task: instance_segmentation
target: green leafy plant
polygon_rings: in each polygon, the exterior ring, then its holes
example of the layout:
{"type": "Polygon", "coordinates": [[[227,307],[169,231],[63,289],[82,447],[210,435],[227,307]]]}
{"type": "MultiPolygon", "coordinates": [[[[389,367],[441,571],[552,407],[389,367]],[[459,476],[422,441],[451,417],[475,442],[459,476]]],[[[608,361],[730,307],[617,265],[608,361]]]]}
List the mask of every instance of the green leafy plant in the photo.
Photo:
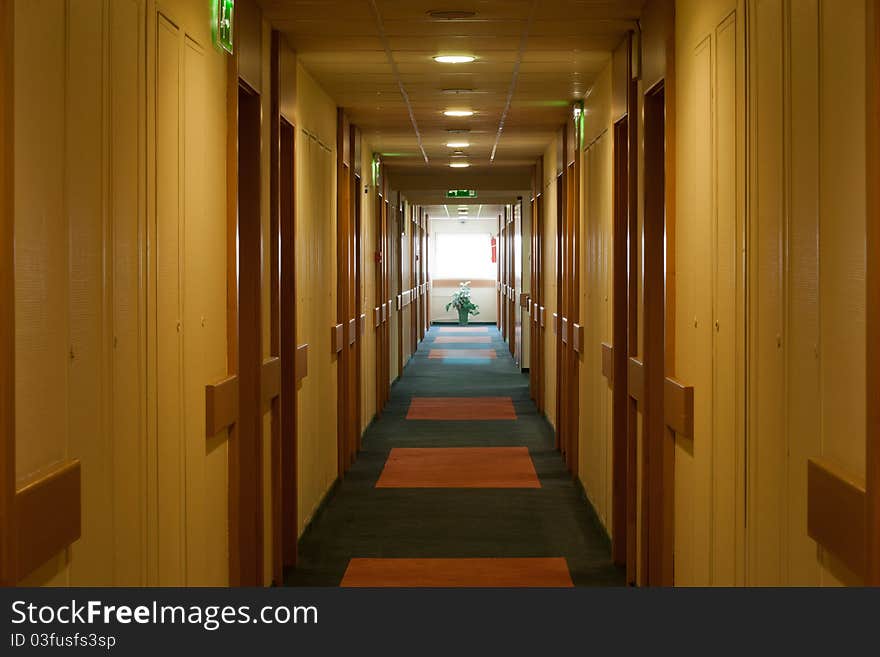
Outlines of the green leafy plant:
{"type": "Polygon", "coordinates": [[[473,315],[475,316],[479,314],[479,308],[471,299],[470,281],[460,283],[458,291],[452,294],[451,300],[446,306],[447,313],[451,308],[455,308],[459,315],[459,321],[463,324],[467,323],[469,316],[473,315]]]}

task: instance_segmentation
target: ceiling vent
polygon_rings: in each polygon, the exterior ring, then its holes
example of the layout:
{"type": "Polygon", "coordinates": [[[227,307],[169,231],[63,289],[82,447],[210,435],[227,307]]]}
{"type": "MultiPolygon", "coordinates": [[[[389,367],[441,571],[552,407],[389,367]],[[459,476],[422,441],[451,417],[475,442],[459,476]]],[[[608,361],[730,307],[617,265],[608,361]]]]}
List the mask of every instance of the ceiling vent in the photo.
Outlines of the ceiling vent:
{"type": "Polygon", "coordinates": [[[476,11],[456,10],[431,10],[426,13],[434,20],[443,21],[466,20],[476,16],[476,11]]]}

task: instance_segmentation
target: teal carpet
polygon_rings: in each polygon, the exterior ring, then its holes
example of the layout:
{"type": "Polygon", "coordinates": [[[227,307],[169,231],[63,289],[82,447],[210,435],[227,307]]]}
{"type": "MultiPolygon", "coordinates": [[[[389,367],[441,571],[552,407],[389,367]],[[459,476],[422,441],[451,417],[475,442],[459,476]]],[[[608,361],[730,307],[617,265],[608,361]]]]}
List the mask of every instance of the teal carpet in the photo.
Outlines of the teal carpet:
{"type": "Polygon", "coordinates": [[[383,415],[368,428],[355,465],[327,498],[300,540],[298,565],[284,574],[287,586],[338,586],[351,558],[565,557],[575,586],[624,585],[624,570],[611,564],[609,540],[581,489],[566,470],[559,452],[554,449],[553,430],[529,398],[528,377],[519,371],[494,325],[488,329],[493,343],[438,344],[435,349],[496,349],[497,359],[428,359],[428,354],[440,332],[434,326],[394,386],[383,415]],[[459,447],[524,446],[528,448],[542,486],[538,489],[378,489],[374,487],[392,447],[459,447]],[[470,397],[511,397],[518,417],[515,421],[444,421],[406,420],[406,414],[412,397],[470,397]]]}

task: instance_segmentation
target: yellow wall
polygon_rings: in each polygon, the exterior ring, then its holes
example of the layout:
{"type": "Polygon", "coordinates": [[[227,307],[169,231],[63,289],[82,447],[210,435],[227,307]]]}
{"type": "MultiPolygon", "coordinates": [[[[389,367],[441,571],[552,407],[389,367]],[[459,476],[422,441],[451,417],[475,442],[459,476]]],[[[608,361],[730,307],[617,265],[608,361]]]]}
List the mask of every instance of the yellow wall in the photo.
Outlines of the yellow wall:
{"type": "Polygon", "coordinates": [[[856,579],[806,536],[806,458],[821,454],[859,478],[865,470],[865,146],[865,2],[830,3],[817,0],[787,3],[777,0],[761,3],[750,19],[750,112],[756,117],[750,130],[751,240],[751,360],[756,363],[750,378],[749,499],[748,582],[756,584],[835,584],[856,579]]]}
{"type": "Polygon", "coordinates": [[[362,430],[371,422],[376,413],[376,342],[377,330],[374,324],[374,309],[376,305],[376,264],[375,255],[378,230],[376,212],[376,190],[372,178],[372,148],[364,138],[362,142],[361,159],[361,188],[357,191],[361,198],[361,270],[362,274],[361,303],[362,312],[366,315],[366,332],[363,339],[361,356],[362,372],[361,376],[362,430]],[[368,193],[364,194],[363,189],[368,187],[368,193]]]}
{"type": "Polygon", "coordinates": [[[584,327],[584,347],[579,362],[579,462],[578,473],[588,497],[607,531],[611,531],[612,440],[611,423],[611,388],[602,373],[602,343],[612,343],[611,295],[612,177],[611,85],[612,68],[610,62],[597,78],[585,103],[584,128],[584,150],[582,156],[580,258],[581,273],[579,324],[584,327]]]}
{"type": "Polygon", "coordinates": [[[226,291],[225,196],[208,191],[225,188],[225,59],[210,47],[208,7],[203,3],[168,0],[157,4],[135,0],[41,1],[16,4],[16,152],[17,472],[21,479],[67,457],[83,461],[83,538],[25,580],[30,584],[226,583],[226,446],[222,438],[205,440],[204,385],[226,373],[225,295],[226,291]],[[159,32],[158,11],[169,19],[159,32]],[[140,72],[152,72],[145,87],[140,72]]]}
{"type": "Polygon", "coordinates": [[[337,360],[331,346],[331,329],[336,323],[336,105],[299,63],[297,69],[296,204],[297,289],[297,344],[309,343],[309,371],[298,393],[298,422],[299,530],[304,528],[337,476],[337,432],[336,415],[337,393],[337,360]]]}
{"type": "Polygon", "coordinates": [[[806,460],[822,454],[857,477],[864,476],[865,374],[865,3],[770,0],[750,5],[748,42],[742,1],[679,0],[676,5],[677,205],[675,236],[675,377],[695,389],[695,438],[676,440],[675,584],[821,585],[854,582],[856,578],[806,535],[806,460]],[[745,48],[749,49],[749,87],[745,88],[745,48]],[[749,288],[747,316],[744,289],[749,288]]]}
{"type": "Polygon", "coordinates": [[[676,76],[677,138],[675,252],[675,378],[695,389],[694,438],[675,437],[675,584],[732,585],[744,582],[744,399],[744,272],[740,255],[744,247],[744,173],[742,156],[744,141],[744,10],[736,0],[681,0],[676,7],[676,76]]]}
{"type": "Polygon", "coordinates": [[[557,178],[557,141],[560,137],[556,136],[544,153],[543,162],[543,215],[544,229],[543,233],[544,293],[545,315],[543,377],[544,375],[544,412],[550,423],[555,427],[556,419],[556,336],[553,331],[552,316],[556,311],[557,297],[556,270],[557,178]]]}

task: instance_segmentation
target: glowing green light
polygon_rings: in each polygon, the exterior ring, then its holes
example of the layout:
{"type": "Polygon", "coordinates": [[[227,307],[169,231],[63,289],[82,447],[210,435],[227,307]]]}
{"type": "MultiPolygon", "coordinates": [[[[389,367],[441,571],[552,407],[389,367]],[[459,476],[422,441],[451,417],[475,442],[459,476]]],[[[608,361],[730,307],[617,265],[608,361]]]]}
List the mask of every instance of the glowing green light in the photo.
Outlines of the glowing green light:
{"type": "Polygon", "coordinates": [[[233,39],[234,15],[234,0],[212,0],[212,37],[215,45],[231,54],[233,53],[234,44],[233,39]]]}

